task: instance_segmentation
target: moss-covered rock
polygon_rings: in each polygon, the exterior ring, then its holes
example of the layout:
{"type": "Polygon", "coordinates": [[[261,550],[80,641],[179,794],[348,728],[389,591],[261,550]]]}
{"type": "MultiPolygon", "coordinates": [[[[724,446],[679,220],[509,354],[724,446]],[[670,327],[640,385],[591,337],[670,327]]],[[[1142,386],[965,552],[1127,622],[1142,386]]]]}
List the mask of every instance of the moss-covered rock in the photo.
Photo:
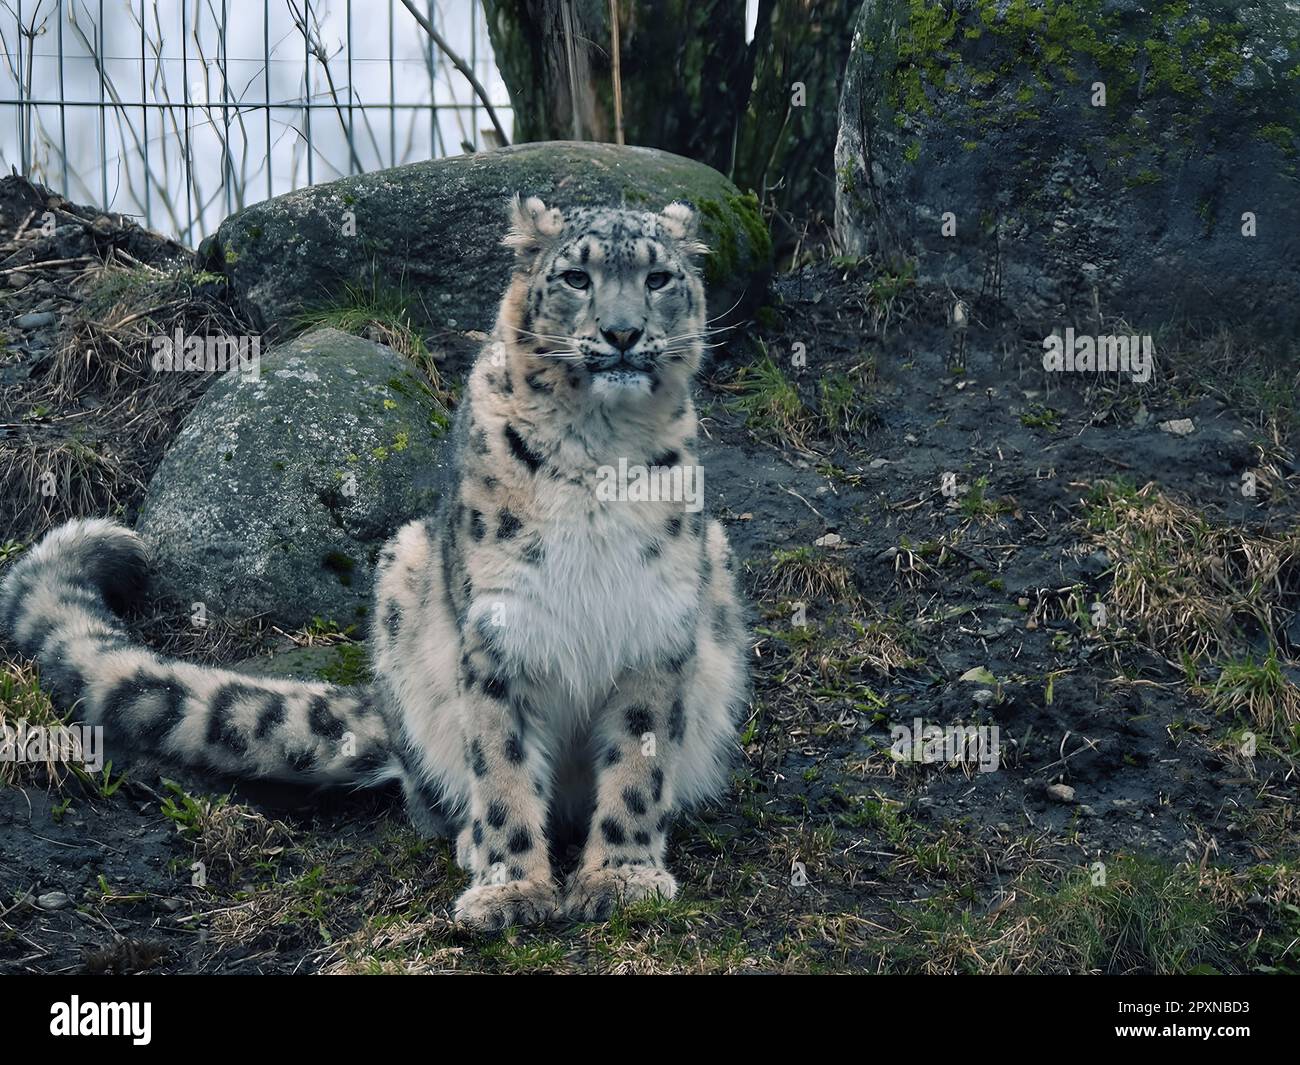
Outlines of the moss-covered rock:
{"type": "Polygon", "coordinates": [[[260,615],[291,628],[319,615],[346,625],[365,619],[375,559],[383,543],[403,522],[433,511],[446,461],[445,413],[408,363],[386,347],[331,329],[320,329],[265,353],[256,378],[231,372],[214,383],[192,411],[151,482],[137,525],[152,551],[161,592],[185,603],[204,602],[209,615],[242,618],[260,615]]]}
{"type": "Polygon", "coordinates": [[[997,298],[1021,317],[1049,323],[1092,316],[1094,302],[1143,329],[1190,317],[1293,330],[1300,312],[1300,8],[1269,0],[864,0],[846,73],[837,156],[837,233],[848,250],[916,261],[918,278],[997,298]],[[956,232],[945,236],[946,213],[956,232]]]}
{"type": "Polygon", "coordinates": [[[506,224],[506,202],[517,193],[537,195],[554,205],[617,204],[654,211],[676,199],[692,202],[703,215],[703,235],[713,251],[706,267],[710,305],[716,315],[735,305],[742,314],[760,303],[771,268],[771,243],[755,197],[743,194],[718,172],[703,164],[658,150],[593,143],[550,142],[422,162],[309,187],[256,205],[228,218],[199,254],[209,269],[220,270],[264,326],[288,325],[305,307],[335,301],[345,285],[371,281],[406,293],[414,321],[435,328],[489,330],[508,277],[512,256],[500,243],[506,224]]]}

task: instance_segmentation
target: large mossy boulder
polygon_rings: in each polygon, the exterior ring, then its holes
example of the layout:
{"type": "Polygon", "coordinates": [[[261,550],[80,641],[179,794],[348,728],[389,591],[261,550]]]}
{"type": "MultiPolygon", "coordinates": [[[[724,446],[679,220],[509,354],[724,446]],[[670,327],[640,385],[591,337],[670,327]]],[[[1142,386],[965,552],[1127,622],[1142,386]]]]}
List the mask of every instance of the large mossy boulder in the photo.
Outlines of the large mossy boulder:
{"type": "Polygon", "coordinates": [[[837,236],[849,253],[877,255],[894,270],[914,269],[919,279],[994,298],[1020,318],[1049,324],[1094,317],[1094,302],[1142,332],[1193,319],[1271,331],[1294,330],[1300,313],[1300,6],[1271,0],[864,0],[843,85],[837,155],[837,236]]]}
{"type": "Polygon", "coordinates": [[[447,459],[443,452],[448,418],[423,379],[407,361],[386,347],[331,329],[322,328],[262,354],[257,376],[231,371],[214,383],[189,415],[150,484],[136,525],[151,549],[160,593],[186,604],[203,603],[208,615],[240,619],[261,615],[282,626],[295,627],[317,616],[346,628],[367,616],[374,564],[382,544],[405,521],[433,511],[447,459]]]}
{"type": "Polygon", "coordinates": [[[553,206],[612,204],[656,211],[677,198],[694,204],[701,216],[703,237],[712,249],[704,264],[712,314],[753,309],[764,293],[771,268],[771,243],[755,197],[742,193],[712,167],[658,150],[597,143],[547,142],[422,162],[308,187],[252,206],[226,219],[199,253],[206,267],[225,272],[234,290],[266,328],[285,325],[306,309],[336,302],[349,285],[371,292],[379,288],[405,302],[415,322],[435,329],[490,330],[513,258],[500,243],[506,227],[506,204],[516,194],[537,195],[553,206]]]}

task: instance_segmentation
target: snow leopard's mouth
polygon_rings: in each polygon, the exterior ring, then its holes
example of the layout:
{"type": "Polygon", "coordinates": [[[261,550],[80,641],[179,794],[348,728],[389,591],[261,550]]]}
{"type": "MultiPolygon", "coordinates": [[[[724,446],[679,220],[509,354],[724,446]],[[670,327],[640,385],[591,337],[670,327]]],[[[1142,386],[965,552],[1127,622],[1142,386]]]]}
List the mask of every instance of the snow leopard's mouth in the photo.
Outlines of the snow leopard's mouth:
{"type": "Polygon", "coordinates": [[[622,359],[602,367],[590,367],[592,391],[594,395],[610,398],[620,397],[624,398],[650,394],[655,388],[655,374],[649,369],[643,369],[622,359]]]}
{"type": "Polygon", "coordinates": [[[647,365],[639,365],[635,357],[629,358],[626,354],[617,356],[609,356],[599,359],[588,360],[588,369],[594,374],[601,374],[646,375],[651,368],[647,365]]]}

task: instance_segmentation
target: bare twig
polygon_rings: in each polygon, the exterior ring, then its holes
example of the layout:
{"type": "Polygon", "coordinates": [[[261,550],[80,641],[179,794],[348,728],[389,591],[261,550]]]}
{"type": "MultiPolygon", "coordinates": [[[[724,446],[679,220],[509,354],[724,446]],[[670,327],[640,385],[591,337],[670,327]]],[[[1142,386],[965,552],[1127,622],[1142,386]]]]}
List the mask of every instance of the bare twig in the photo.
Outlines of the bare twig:
{"type": "Polygon", "coordinates": [[[486,90],[478,80],[471,69],[458,54],[453,51],[448,43],[436,30],[431,23],[415,6],[412,0],[402,0],[403,5],[458,71],[467,79],[483,105],[491,121],[502,145],[509,145],[510,141],[503,128],[491,103],[486,90]]]}

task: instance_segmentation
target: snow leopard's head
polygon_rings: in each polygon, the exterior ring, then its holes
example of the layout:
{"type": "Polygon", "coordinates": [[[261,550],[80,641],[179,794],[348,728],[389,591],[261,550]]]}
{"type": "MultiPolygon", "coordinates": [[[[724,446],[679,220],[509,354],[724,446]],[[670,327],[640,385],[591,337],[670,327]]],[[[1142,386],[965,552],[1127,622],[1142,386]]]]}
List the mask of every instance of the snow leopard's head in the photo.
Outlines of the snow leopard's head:
{"type": "Polygon", "coordinates": [[[514,342],[529,358],[564,367],[567,384],[609,401],[621,401],[652,394],[669,381],[687,381],[698,370],[707,328],[704,288],[696,260],[709,249],[697,237],[697,217],[691,206],[675,201],[658,213],[612,208],[577,208],[564,214],[535,198],[516,198],[511,206],[511,226],[504,242],[516,250],[516,271],[528,289],[514,321],[502,323],[514,333],[514,342]]]}

